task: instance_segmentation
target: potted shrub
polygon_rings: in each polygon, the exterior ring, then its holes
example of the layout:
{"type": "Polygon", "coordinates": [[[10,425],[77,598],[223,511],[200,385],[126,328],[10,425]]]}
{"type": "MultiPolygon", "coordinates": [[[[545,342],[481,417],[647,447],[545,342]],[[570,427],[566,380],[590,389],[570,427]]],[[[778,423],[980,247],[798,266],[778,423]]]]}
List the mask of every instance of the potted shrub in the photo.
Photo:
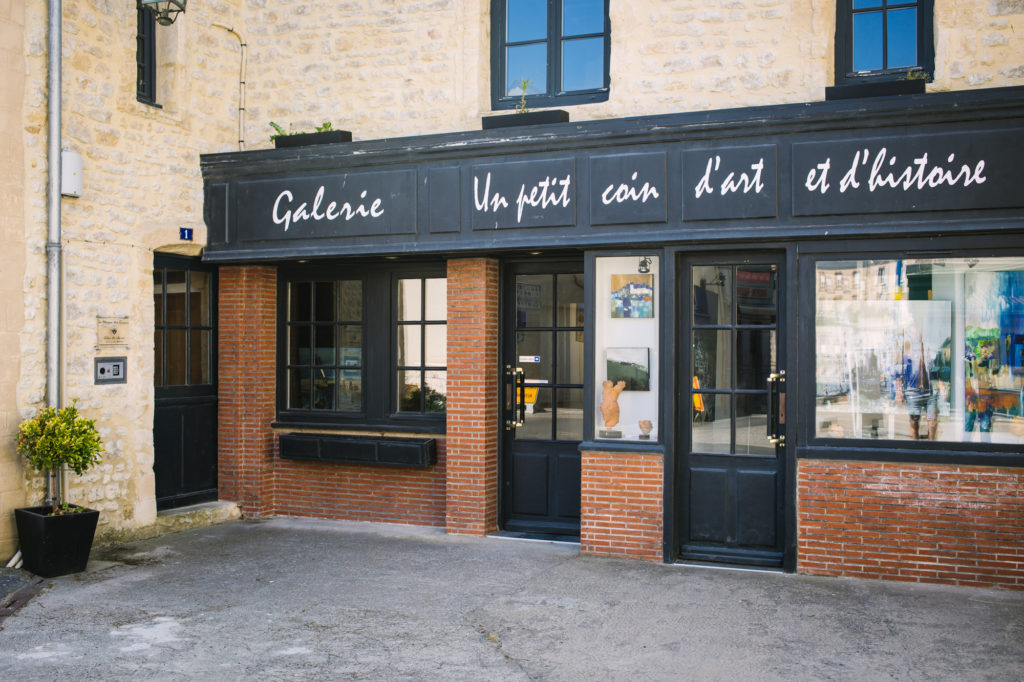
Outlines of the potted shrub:
{"type": "MultiPolygon", "coordinates": [[[[15,513],[24,569],[44,577],[53,577],[82,571],[86,568],[100,512],[67,503],[66,490],[61,486],[60,499],[55,497],[50,505],[15,509],[15,513]]],[[[59,472],[64,465],[80,476],[99,461],[104,448],[94,422],[81,416],[74,403],[59,410],[49,407],[42,409],[37,416],[20,423],[16,446],[35,470],[45,472],[59,472]]]]}
{"type": "Polygon", "coordinates": [[[274,143],[276,148],[307,146],[322,144],[352,142],[352,133],[349,131],[333,129],[331,121],[326,121],[320,125],[315,127],[315,132],[305,132],[287,131],[280,125],[272,121],[268,123],[276,132],[269,137],[274,143]]]}

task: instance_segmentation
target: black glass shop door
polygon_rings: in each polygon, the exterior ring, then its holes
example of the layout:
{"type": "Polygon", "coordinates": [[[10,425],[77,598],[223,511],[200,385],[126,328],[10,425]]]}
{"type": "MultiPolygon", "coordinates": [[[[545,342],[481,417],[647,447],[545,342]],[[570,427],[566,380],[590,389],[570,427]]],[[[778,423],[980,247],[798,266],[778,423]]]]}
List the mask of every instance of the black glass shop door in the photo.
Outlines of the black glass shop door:
{"type": "Polygon", "coordinates": [[[782,259],[740,258],[732,255],[719,260],[704,257],[684,260],[681,275],[682,318],[680,322],[679,429],[681,445],[676,492],[680,512],[679,539],[680,559],[775,567],[782,566],[784,541],[785,409],[785,341],[781,319],[782,259]]]}
{"type": "Polygon", "coordinates": [[[537,537],[578,539],[580,527],[580,454],[578,448],[583,432],[583,367],[584,293],[582,263],[509,265],[504,278],[503,403],[503,433],[501,459],[501,530],[537,537]]]}

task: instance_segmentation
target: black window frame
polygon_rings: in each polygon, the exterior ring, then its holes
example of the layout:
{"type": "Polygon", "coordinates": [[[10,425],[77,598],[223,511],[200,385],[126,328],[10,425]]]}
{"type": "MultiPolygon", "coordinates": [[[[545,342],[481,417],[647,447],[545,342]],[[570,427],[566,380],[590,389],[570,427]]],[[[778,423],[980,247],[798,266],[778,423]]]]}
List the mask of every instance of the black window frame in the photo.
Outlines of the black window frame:
{"type": "MultiPolygon", "coordinates": [[[[857,72],[853,70],[853,33],[854,15],[861,12],[879,10],[853,10],[853,0],[837,0],[836,8],[835,57],[835,85],[826,89],[826,99],[839,99],[859,97],[925,93],[925,84],[934,80],[935,60],[933,19],[934,15],[934,0],[882,0],[883,22],[887,10],[913,7],[917,8],[917,62],[915,66],[857,72]]],[[[887,46],[887,31],[883,27],[883,57],[887,46]]]]}
{"type": "Polygon", "coordinates": [[[156,25],[154,13],[146,8],[137,0],[137,48],[136,52],[137,72],[137,100],[145,104],[157,106],[156,95],[156,25]]]}
{"type": "MultiPolygon", "coordinates": [[[[527,95],[525,101],[527,108],[538,108],[575,105],[607,101],[609,97],[610,79],[611,24],[609,14],[609,0],[604,0],[604,32],[599,34],[589,34],[580,37],[591,37],[604,36],[603,86],[599,88],[566,92],[561,91],[561,33],[563,0],[547,0],[547,90],[542,94],[527,95]]],[[[492,106],[493,110],[506,110],[515,108],[521,104],[522,96],[511,96],[504,94],[507,72],[506,34],[507,0],[491,0],[491,72],[492,106]]]]}
{"type": "Polygon", "coordinates": [[[216,323],[218,312],[218,271],[216,267],[205,263],[197,258],[167,254],[154,254],[154,273],[161,272],[161,293],[162,299],[160,319],[156,319],[154,310],[154,365],[156,349],[160,350],[160,368],[154,366],[153,378],[154,389],[164,397],[182,397],[206,395],[217,385],[218,332],[216,323]],[[166,332],[183,329],[189,336],[194,331],[210,333],[210,350],[207,370],[209,381],[204,383],[190,383],[188,374],[191,363],[191,344],[186,341],[185,350],[186,384],[167,384],[167,351],[166,332]],[[203,272],[208,275],[209,301],[209,324],[192,323],[190,306],[185,305],[186,321],[184,325],[169,325],[166,320],[167,310],[167,270],[177,270],[186,272],[186,302],[191,291],[192,272],[203,272]],[[157,342],[158,335],[161,340],[157,342]]]}
{"type": "Polygon", "coordinates": [[[806,378],[798,383],[796,396],[799,416],[797,458],[812,459],[982,466],[1024,466],[1024,455],[1017,444],[971,442],[819,437],[815,429],[817,341],[816,319],[817,307],[817,264],[821,261],[850,261],[946,257],[973,258],[1024,257],[1024,249],[1007,247],[1004,239],[996,235],[958,238],[947,241],[941,250],[920,251],[920,239],[898,239],[891,241],[859,241],[844,243],[809,243],[801,247],[799,266],[799,282],[803,292],[799,301],[799,345],[810,350],[798,356],[799,376],[806,378]]]}
{"type": "Polygon", "coordinates": [[[415,412],[398,410],[397,361],[397,289],[399,279],[447,278],[445,265],[436,261],[418,261],[411,263],[360,263],[342,262],[287,264],[280,267],[278,273],[278,305],[276,427],[329,427],[368,431],[386,429],[430,433],[444,433],[447,412],[415,412]],[[362,402],[360,411],[324,410],[289,408],[287,404],[288,332],[289,323],[288,285],[297,282],[347,281],[362,280],[362,402]]]}

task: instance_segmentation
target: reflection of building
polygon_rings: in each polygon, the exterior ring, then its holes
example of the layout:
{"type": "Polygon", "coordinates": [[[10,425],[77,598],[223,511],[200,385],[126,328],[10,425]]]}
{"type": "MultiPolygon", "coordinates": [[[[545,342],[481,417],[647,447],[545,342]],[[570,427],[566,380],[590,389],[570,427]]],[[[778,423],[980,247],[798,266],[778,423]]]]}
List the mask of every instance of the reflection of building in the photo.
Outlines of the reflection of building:
{"type": "MultiPolygon", "coordinates": [[[[293,514],[435,525],[466,534],[510,531],[580,539],[582,551],[668,561],[713,561],[826,573],[1020,586],[1021,554],[1012,541],[984,544],[977,537],[1017,532],[985,489],[1000,487],[1018,500],[1023,465],[1011,410],[993,402],[993,431],[968,430],[965,390],[939,401],[939,437],[949,436],[961,394],[963,439],[911,444],[906,403],[888,428],[893,381],[866,381],[872,353],[835,351],[853,338],[845,327],[815,328],[817,304],[952,302],[949,310],[980,310],[987,295],[966,290],[994,257],[1022,257],[1021,149],[1024,15],[985,3],[919,3],[921,29],[909,41],[914,63],[865,67],[853,49],[850,3],[753,5],[721,2],[669,16],[659,3],[564,3],[598,10],[593,33],[510,40],[516,2],[257,7],[242,2],[196,3],[170,27],[152,27],[127,3],[111,9],[66,0],[60,144],[83,158],[80,196],[59,200],[64,264],[62,394],[98,420],[111,452],[95,476],[72,481],[72,494],[102,509],[101,539],[157,532],[157,510],[207,497],[237,504],[247,515],[293,514]],[[650,389],[621,396],[620,440],[599,439],[597,403],[606,347],[650,349],[650,389]],[[547,54],[526,103],[535,110],[565,108],[572,123],[482,130],[481,117],[513,111],[524,50],[547,54]],[[326,119],[353,132],[353,142],[272,150],[267,120],[308,131],[326,119]],[[942,525],[956,551],[907,552],[924,517],[942,525]],[[97,385],[92,360],[108,355],[128,358],[127,384],[97,385]],[[126,318],[127,344],[101,347],[95,329],[99,318],[126,318]],[[191,452],[205,452],[201,476],[168,477],[191,452]],[[938,277],[939,263],[955,254],[967,268],[960,280],[938,277]],[[613,301],[650,304],[650,314],[613,318],[613,301]],[[610,277],[626,273],[652,279],[614,293],[610,277]],[[819,377],[835,358],[835,381],[818,405],[819,377]],[[991,17],[990,39],[975,41],[978,16],[991,17]],[[846,410],[821,431],[817,410],[846,410]],[[247,74],[239,79],[240,41],[247,45],[247,74]],[[651,440],[640,440],[640,420],[652,422],[651,440]],[[988,574],[974,568],[998,555],[988,574]]],[[[15,140],[0,167],[9,196],[0,219],[7,238],[0,330],[11,349],[2,370],[6,430],[47,401],[45,4],[38,0],[0,12],[11,58],[0,62],[0,118],[15,140]]],[[[1017,385],[1024,331],[1017,317],[977,327],[1001,332],[976,394],[1002,398],[1017,385]]],[[[24,473],[7,437],[0,449],[1,512],[42,496],[41,481],[24,473]]],[[[947,356],[945,384],[964,387],[969,379],[957,334],[929,342],[931,357],[947,356]]],[[[873,349],[880,375],[899,362],[881,341],[873,349]]],[[[0,546],[10,554],[17,542],[9,519],[0,526],[0,546]]]]}

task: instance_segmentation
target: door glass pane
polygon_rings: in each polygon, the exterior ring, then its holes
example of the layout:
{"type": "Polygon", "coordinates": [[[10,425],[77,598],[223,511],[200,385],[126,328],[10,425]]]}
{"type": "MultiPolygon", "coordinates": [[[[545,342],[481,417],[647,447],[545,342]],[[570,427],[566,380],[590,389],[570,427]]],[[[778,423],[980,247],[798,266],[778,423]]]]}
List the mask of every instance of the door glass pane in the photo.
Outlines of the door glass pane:
{"type": "Polygon", "coordinates": [[[362,282],[358,280],[348,280],[339,282],[339,319],[342,321],[362,321],[362,282]]]}
{"type": "Polygon", "coordinates": [[[700,389],[727,389],[731,387],[731,375],[730,330],[694,330],[693,334],[692,363],[694,374],[694,387],[700,389]]]}
{"type": "Polygon", "coordinates": [[[204,330],[190,330],[189,337],[191,346],[189,360],[190,364],[189,385],[205,385],[211,383],[210,371],[211,363],[211,343],[212,335],[210,331],[204,330]]]}
{"type": "Polygon", "coordinates": [[[742,389],[765,389],[767,378],[774,366],[772,338],[775,330],[736,330],[736,387],[742,389]]]}
{"type": "Polygon", "coordinates": [[[767,393],[752,395],[736,395],[736,452],[742,454],[762,454],[771,455],[775,453],[775,446],[767,441],[767,393]]]}
{"type": "Polygon", "coordinates": [[[507,48],[507,63],[506,96],[518,96],[522,95],[521,80],[529,81],[528,94],[547,91],[547,43],[535,43],[507,48]]]}
{"type": "Polygon", "coordinates": [[[211,274],[207,272],[191,270],[190,275],[190,294],[192,298],[192,304],[190,324],[196,326],[211,326],[211,305],[210,288],[211,274]]]}
{"type": "Polygon", "coordinates": [[[334,369],[313,368],[313,399],[312,408],[316,410],[331,410],[335,409],[336,382],[336,373],[334,369]]]}
{"type": "Polygon", "coordinates": [[[347,325],[340,328],[340,364],[345,367],[362,367],[362,327],[358,325],[347,325]]]}
{"type": "Polygon", "coordinates": [[[604,0],[563,0],[563,6],[562,19],[563,23],[562,36],[568,36],[581,35],[597,33],[604,33],[604,0]]]}
{"type": "Polygon", "coordinates": [[[311,345],[311,330],[309,326],[304,325],[294,326],[289,328],[289,364],[309,364],[311,361],[310,349],[311,345]]]}
{"type": "Polygon", "coordinates": [[[176,285],[168,285],[168,291],[165,300],[167,308],[166,311],[166,324],[169,326],[186,326],[186,301],[184,289],[184,284],[178,284],[176,285]]]}
{"type": "Polygon", "coordinates": [[[422,280],[418,279],[401,279],[398,284],[398,321],[417,321],[421,319],[422,311],[422,280]]]}
{"type": "Polygon", "coordinates": [[[308,282],[289,283],[289,297],[290,301],[289,320],[294,322],[305,321],[310,321],[312,318],[312,309],[311,302],[312,284],[308,282]]]}
{"type": "Polygon", "coordinates": [[[557,345],[557,358],[558,362],[557,379],[558,383],[580,384],[584,383],[583,331],[573,331],[571,332],[560,332],[556,333],[557,345]]]}
{"type": "Polygon", "coordinates": [[[547,0],[507,0],[506,28],[507,42],[519,42],[533,40],[545,40],[547,35],[547,0]]]}
{"type": "Polygon", "coordinates": [[[425,280],[425,298],[426,314],[425,319],[429,321],[438,321],[445,320],[447,315],[447,280],[444,278],[434,278],[425,280]]]}
{"type": "Polygon", "coordinates": [[[691,430],[691,450],[695,452],[714,453],[722,453],[727,454],[731,452],[731,423],[730,394],[696,394],[700,399],[702,410],[697,412],[693,418],[691,430]]]}
{"type": "Polygon", "coordinates": [[[853,71],[864,71],[879,70],[883,68],[882,52],[883,48],[882,27],[882,12],[870,12],[853,15],[853,71]]]}
{"type": "Polygon", "coordinates": [[[769,266],[740,266],[736,271],[737,324],[775,325],[776,321],[777,272],[769,266]]]}
{"type": "Polygon", "coordinates": [[[557,295],[558,313],[556,325],[563,327],[584,327],[583,309],[584,295],[582,274],[558,274],[557,279],[557,295]]]}
{"type": "Polygon", "coordinates": [[[310,405],[310,369],[292,369],[288,371],[288,407],[292,409],[309,409],[310,405]]]}
{"type": "Polygon", "coordinates": [[[523,275],[516,278],[516,327],[550,327],[552,323],[551,297],[552,276],[546,275],[523,275]]]}
{"type": "Polygon", "coordinates": [[[422,328],[418,325],[399,325],[397,329],[397,357],[396,361],[398,366],[421,366],[421,351],[422,343],[421,332],[422,328]]]}
{"type": "Polygon", "coordinates": [[[556,438],[562,440],[581,441],[583,437],[583,389],[574,389],[560,388],[556,390],[557,400],[556,423],[556,438]]]}
{"type": "Polygon", "coordinates": [[[562,41],[562,78],[561,89],[566,92],[601,88],[604,84],[604,38],[587,38],[562,41]]]}
{"type": "Polygon", "coordinates": [[[700,325],[710,325],[731,324],[732,318],[731,308],[732,304],[732,272],[730,266],[697,266],[692,268],[692,278],[694,290],[694,296],[692,304],[693,314],[693,323],[700,325]]]}
{"type": "Polygon", "coordinates": [[[163,368],[164,332],[161,330],[156,330],[154,338],[155,342],[154,363],[154,386],[159,387],[164,385],[163,368]]]}
{"type": "Polygon", "coordinates": [[[155,325],[159,326],[164,324],[163,315],[163,269],[158,269],[154,271],[154,315],[155,325]]]}
{"type": "Polygon", "coordinates": [[[426,392],[424,402],[424,411],[428,413],[442,413],[446,411],[446,372],[442,370],[432,370],[424,372],[424,382],[426,392]]]}
{"type": "Polygon", "coordinates": [[[187,378],[186,353],[187,331],[183,329],[172,329],[166,331],[166,385],[173,386],[185,385],[187,378]]]}
{"type": "Polygon", "coordinates": [[[335,350],[335,327],[332,325],[318,325],[315,329],[316,345],[315,343],[313,362],[316,365],[336,365],[335,350]]]}
{"type": "Polygon", "coordinates": [[[325,322],[336,321],[336,302],[333,282],[317,282],[315,285],[315,299],[314,304],[316,321],[325,322]]]}
{"type": "MultiPolygon", "coordinates": [[[[553,389],[544,387],[527,386],[523,397],[526,407],[523,426],[519,427],[514,431],[516,440],[531,439],[551,440],[552,436],[552,409],[553,389]]],[[[518,419],[518,407],[515,415],[518,419]]]]}
{"type": "Polygon", "coordinates": [[[905,8],[887,12],[887,68],[903,68],[917,65],[917,8],[905,8]]]}
{"type": "Polygon", "coordinates": [[[343,370],[339,372],[339,400],[338,409],[348,411],[362,411],[362,406],[361,398],[362,392],[362,373],[358,370],[343,370]]]}
{"type": "Polygon", "coordinates": [[[549,383],[553,380],[551,347],[552,343],[552,336],[550,332],[517,332],[516,359],[516,364],[524,370],[526,382],[532,382],[549,383]]]}
{"type": "Polygon", "coordinates": [[[447,327],[444,325],[426,325],[424,328],[425,340],[425,366],[445,366],[447,358],[447,327]]]}

